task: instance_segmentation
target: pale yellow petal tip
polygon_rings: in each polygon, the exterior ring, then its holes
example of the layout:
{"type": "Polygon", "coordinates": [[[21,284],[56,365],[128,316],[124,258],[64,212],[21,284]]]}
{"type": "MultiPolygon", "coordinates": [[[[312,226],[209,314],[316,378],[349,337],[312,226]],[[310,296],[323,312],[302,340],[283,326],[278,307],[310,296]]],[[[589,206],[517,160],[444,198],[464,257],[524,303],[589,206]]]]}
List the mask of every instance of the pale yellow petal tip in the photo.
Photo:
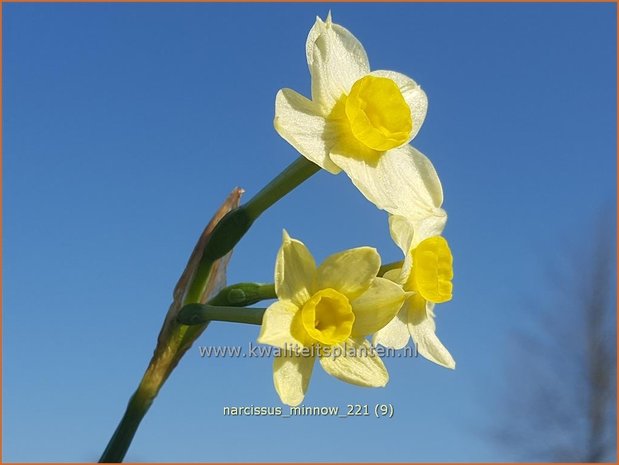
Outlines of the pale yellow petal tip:
{"type": "Polygon", "coordinates": [[[327,16],[325,23],[326,22],[327,27],[331,27],[333,23],[332,22],[332,14],[331,10],[329,10],[327,16]]]}
{"type": "Polygon", "coordinates": [[[299,406],[303,401],[305,396],[292,395],[286,390],[280,389],[277,384],[277,379],[276,381],[275,373],[273,373],[273,377],[274,385],[276,391],[282,403],[289,406],[294,407],[299,406]]]}
{"type": "Polygon", "coordinates": [[[286,229],[282,229],[282,245],[289,245],[293,243],[295,243],[305,247],[305,244],[301,241],[290,236],[287,230],[286,229]]]}
{"type": "Polygon", "coordinates": [[[287,97],[294,93],[295,91],[289,88],[280,88],[276,94],[275,102],[276,108],[276,112],[278,107],[282,104],[286,103],[289,99],[287,97]]]}
{"type": "Polygon", "coordinates": [[[394,343],[384,339],[383,337],[377,336],[378,333],[372,337],[372,344],[375,346],[380,345],[388,349],[399,350],[405,348],[408,343],[408,339],[403,343],[394,343]]]}
{"type": "Polygon", "coordinates": [[[286,229],[283,229],[282,232],[282,243],[287,243],[291,241],[291,238],[286,229]]]}
{"type": "Polygon", "coordinates": [[[454,359],[450,357],[450,359],[444,362],[442,362],[436,361],[436,363],[443,367],[451,370],[455,370],[456,366],[456,363],[454,359]]]}
{"type": "Polygon", "coordinates": [[[268,345],[274,345],[269,342],[269,338],[267,332],[266,325],[262,324],[260,328],[260,332],[256,340],[257,344],[268,345]]]}
{"type": "Polygon", "coordinates": [[[304,398],[296,399],[288,399],[282,398],[280,395],[280,400],[286,405],[290,406],[291,407],[295,407],[301,404],[302,403],[304,398]]]}
{"type": "MultiPolygon", "coordinates": [[[[332,14],[330,9],[327,14],[326,19],[325,18],[324,22],[320,16],[316,16],[315,27],[322,27],[331,28],[333,24],[332,19],[332,14]]],[[[322,28],[321,31],[322,33],[322,28]]]]}
{"type": "MultiPolygon", "coordinates": [[[[370,256],[378,260],[379,268],[381,264],[381,259],[380,255],[378,251],[375,247],[367,246],[362,246],[357,248],[358,251],[362,253],[368,253],[368,259],[370,256]]],[[[353,250],[355,249],[350,249],[353,250]]]]}
{"type": "Polygon", "coordinates": [[[280,89],[277,93],[275,99],[275,114],[273,122],[275,128],[279,133],[278,125],[279,115],[281,107],[281,105],[285,103],[284,101],[285,99],[283,91],[283,89],[280,89]]]}
{"type": "Polygon", "coordinates": [[[316,18],[315,23],[313,27],[316,28],[319,34],[323,32],[324,30],[325,22],[318,16],[316,16],[316,18]]]}
{"type": "Polygon", "coordinates": [[[384,377],[384,381],[378,382],[374,387],[380,388],[384,387],[388,384],[389,380],[389,374],[385,369],[384,377]]]}
{"type": "Polygon", "coordinates": [[[363,387],[376,388],[381,388],[385,387],[388,383],[390,378],[388,372],[383,365],[383,371],[378,375],[377,373],[373,373],[362,380],[357,380],[345,379],[345,381],[351,384],[363,387]]]}

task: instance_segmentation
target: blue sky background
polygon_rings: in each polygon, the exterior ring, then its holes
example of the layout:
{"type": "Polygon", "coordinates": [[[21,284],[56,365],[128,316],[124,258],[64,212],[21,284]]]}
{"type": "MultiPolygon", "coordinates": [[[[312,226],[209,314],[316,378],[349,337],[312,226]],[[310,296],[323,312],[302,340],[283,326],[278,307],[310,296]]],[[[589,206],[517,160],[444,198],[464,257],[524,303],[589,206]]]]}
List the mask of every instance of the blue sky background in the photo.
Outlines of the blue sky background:
{"type": "MultiPolygon", "coordinates": [[[[446,233],[455,257],[455,298],[438,309],[438,334],[458,362],[453,372],[419,359],[386,359],[392,379],[386,388],[372,390],[346,385],[316,368],[305,406],[393,403],[394,419],[223,417],[224,406],[278,406],[269,359],[201,359],[196,348],[189,352],[163,389],[139,431],[126,459],[134,461],[473,461],[509,459],[485,435],[497,421],[496,408],[511,332],[534,318],[533,309],[522,305],[525,296],[545,299],[544,263],[574,243],[587,242],[600,211],[615,218],[616,148],[616,6],[612,4],[262,4],[256,5],[178,4],[4,5],[4,138],[3,461],[93,461],[100,456],[148,362],[174,286],[201,229],[230,190],[239,184],[251,196],[297,156],[271,127],[277,89],[288,86],[308,95],[310,82],[305,61],[305,38],[316,17],[332,9],[334,20],[350,29],[366,46],[372,68],[397,70],[413,77],[425,88],[430,101],[428,117],[414,145],[431,158],[442,180],[449,219],[446,233]]],[[[364,200],[345,177],[321,172],[271,209],[237,247],[229,269],[229,281],[270,281],[283,227],[308,245],[318,260],[342,249],[363,245],[377,246],[386,262],[401,258],[388,235],[386,216],[364,200]]],[[[245,344],[257,336],[257,327],[218,324],[210,326],[199,344],[245,344]]]]}

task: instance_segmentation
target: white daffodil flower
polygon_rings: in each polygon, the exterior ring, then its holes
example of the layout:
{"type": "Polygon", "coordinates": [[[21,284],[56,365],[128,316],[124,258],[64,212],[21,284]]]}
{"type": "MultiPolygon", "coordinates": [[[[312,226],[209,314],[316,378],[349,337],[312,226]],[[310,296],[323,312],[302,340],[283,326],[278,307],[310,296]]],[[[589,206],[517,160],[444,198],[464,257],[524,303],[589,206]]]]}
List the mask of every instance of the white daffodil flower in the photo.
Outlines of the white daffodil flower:
{"type": "Polygon", "coordinates": [[[405,255],[403,267],[387,272],[384,277],[400,284],[407,293],[406,300],[395,318],[373,336],[373,343],[396,349],[405,348],[411,336],[417,347],[418,353],[430,361],[451,369],[455,369],[455,361],[436,335],[436,330],[434,308],[436,304],[449,301],[452,297],[453,259],[447,241],[440,235],[446,222],[431,218],[423,222],[418,222],[416,231],[407,220],[401,217],[391,216],[389,222],[392,237],[405,255]]]}
{"type": "Polygon", "coordinates": [[[276,97],[274,126],[278,133],[304,156],[331,173],[336,174],[343,170],[365,197],[379,208],[392,214],[402,216],[413,222],[431,216],[444,217],[445,213],[441,208],[443,197],[440,181],[432,164],[427,157],[408,144],[417,134],[425,118],[428,103],[426,95],[419,85],[409,77],[393,71],[371,71],[366,53],[361,43],[345,28],[332,22],[330,12],[325,22],[318,18],[309,33],[306,45],[306,54],[311,76],[312,96],[311,100],[290,89],[281,89],[276,97]]]}
{"type": "Polygon", "coordinates": [[[284,230],[282,245],[277,256],[275,270],[275,290],[278,300],[267,309],[264,315],[258,342],[280,348],[279,355],[274,359],[273,373],[274,385],[283,403],[294,406],[301,403],[307,390],[316,357],[327,373],[349,383],[369,387],[382,387],[389,381],[386,368],[365,337],[378,331],[396,315],[403,303],[405,294],[400,286],[384,278],[376,277],[380,266],[380,258],[375,248],[363,247],[347,250],[330,256],[318,267],[309,251],[301,241],[291,239],[284,230]]]}

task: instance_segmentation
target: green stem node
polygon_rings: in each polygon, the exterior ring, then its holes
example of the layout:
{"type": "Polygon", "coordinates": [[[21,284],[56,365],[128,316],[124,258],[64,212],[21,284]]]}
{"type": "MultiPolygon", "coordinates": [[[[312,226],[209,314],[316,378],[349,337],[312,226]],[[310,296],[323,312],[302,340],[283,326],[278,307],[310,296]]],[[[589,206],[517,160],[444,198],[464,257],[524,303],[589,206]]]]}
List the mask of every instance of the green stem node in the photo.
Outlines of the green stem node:
{"type": "Polygon", "coordinates": [[[225,306],[244,307],[252,305],[260,301],[277,298],[275,292],[275,286],[271,283],[267,284],[251,283],[239,283],[227,287],[223,289],[214,297],[208,301],[208,305],[219,306],[225,306]]]}

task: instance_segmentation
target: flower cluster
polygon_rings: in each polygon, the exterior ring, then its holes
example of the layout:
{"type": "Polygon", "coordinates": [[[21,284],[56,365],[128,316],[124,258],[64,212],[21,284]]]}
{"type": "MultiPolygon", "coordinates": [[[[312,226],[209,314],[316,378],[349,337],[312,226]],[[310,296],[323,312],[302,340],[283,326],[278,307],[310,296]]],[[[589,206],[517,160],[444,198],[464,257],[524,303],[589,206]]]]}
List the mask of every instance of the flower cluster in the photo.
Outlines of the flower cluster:
{"type": "Polygon", "coordinates": [[[246,202],[240,205],[241,189],[235,189],[203,231],[174,290],[173,301],[163,323],[151,361],[100,461],[108,463],[122,461],[141,420],[162,386],[185,353],[212,320],[261,325],[258,342],[276,347],[273,371],[274,386],[283,403],[294,406],[304,401],[316,359],[327,373],[346,382],[365,387],[382,387],[390,380],[378,349],[401,349],[413,338],[419,354],[444,367],[455,368],[455,361],[436,336],[434,307],[452,298],[452,256],[447,241],[441,236],[447,220],[440,180],[430,160],[410,145],[424,122],[429,101],[420,86],[409,77],[393,71],[371,70],[364,47],[347,29],[333,22],[330,13],[324,22],[318,17],[307,38],[306,55],[311,77],[311,100],[290,89],[281,89],[276,96],[274,126],[278,133],[302,155],[246,202]],[[225,286],[226,269],[232,250],[262,213],[322,168],[333,175],[343,171],[366,199],[388,214],[390,234],[404,255],[401,261],[381,266],[381,257],[373,247],[359,247],[334,254],[318,265],[304,244],[285,233],[275,263],[274,284],[246,282],[225,286]],[[267,309],[251,307],[259,301],[276,299],[267,309]]]}
{"type": "MultiPolygon", "coordinates": [[[[420,86],[408,76],[392,71],[371,71],[367,55],[361,43],[345,28],[332,22],[330,13],[326,20],[317,19],[307,38],[306,54],[311,76],[311,100],[290,89],[281,89],[276,96],[274,125],[277,132],[306,158],[332,174],[345,173],[361,193],[378,208],[388,213],[391,236],[404,255],[402,263],[379,277],[381,261],[376,249],[366,247],[348,250],[330,256],[319,267],[304,244],[284,233],[275,268],[275,291],[278,299],[266,310],[258,342],[279,347],[318,347],[333,348],[343,344],[360,349],[373,343],[396,349],[404,347],[411,336],[422,356],[445,367],[454,368],[456,363],[435,334],[434,306],[452,299],[452,255],[447,242],[441,235],[448,217],[442,208],[443,196],[441,183],[430,160],[410,144],[421,128],[426,115],[428,100],[420,86]]],[[[316,358],[326,372],[344,381],[362,386],[377,387],[387,384],[388,374],[380,358],[367,350],[364,356],[318,357],[284,352],[274,360],[274,384],[282,402],[296,406],[304,399],[316,358]]]]}

